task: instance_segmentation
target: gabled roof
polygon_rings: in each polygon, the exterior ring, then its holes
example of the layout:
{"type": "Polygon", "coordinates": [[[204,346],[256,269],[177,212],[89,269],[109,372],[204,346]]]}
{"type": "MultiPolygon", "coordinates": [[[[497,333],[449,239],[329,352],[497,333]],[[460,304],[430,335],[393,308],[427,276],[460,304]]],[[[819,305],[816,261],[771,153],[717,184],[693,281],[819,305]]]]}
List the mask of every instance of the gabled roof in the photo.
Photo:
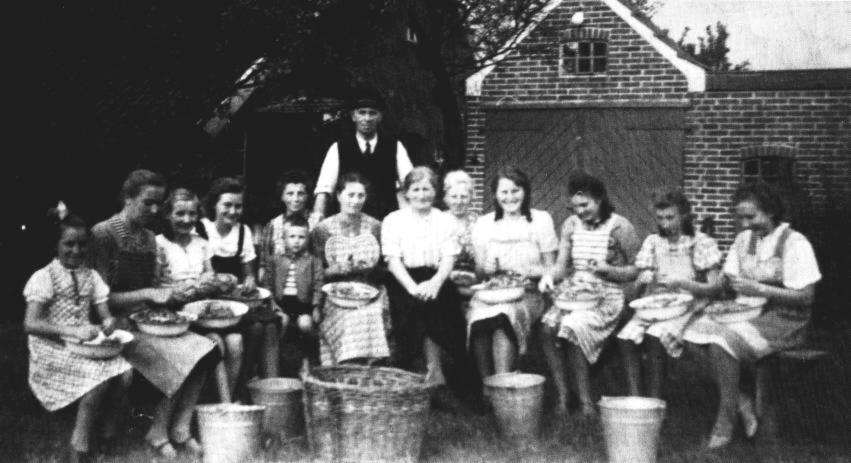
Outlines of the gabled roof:
{"type": "MultiPolygon", "coordinates": [[[[686,53],[661,29],[637,9],[618,0],[598,0],[607,6],[673,65],[683,73],[687,81],[689,91],[705,91],[706,79],[706,69],[686,53]]],[[[481,96],[481,87],[484,80],[498,64],[485,67],[469,77],[466,82],[466,92],[468,96],[481,96]]],[[[517,41],[518,45],[547,18],[556,8],[562,4],[564,0],[552,0],[544,7],[539,15],[521,34],[517,41]]],[[[508,56],[510,52],[496,57],[499,62],[508,56]]]]}

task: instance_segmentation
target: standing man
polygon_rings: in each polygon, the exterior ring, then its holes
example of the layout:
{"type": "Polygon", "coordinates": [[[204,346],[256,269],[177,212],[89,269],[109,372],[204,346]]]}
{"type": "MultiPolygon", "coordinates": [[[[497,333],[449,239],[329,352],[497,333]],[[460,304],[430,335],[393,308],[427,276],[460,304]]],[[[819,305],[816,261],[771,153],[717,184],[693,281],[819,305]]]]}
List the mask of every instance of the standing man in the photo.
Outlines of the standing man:
{"type": "Polygon", "coordinates": [[[351,172],[360,172],[371,184],[371,193],[362,211],[381,221],[389,213],[399,208],[398,188],[405,176],[412,170],[413,165],[403,144],[379,128],[385,107],[384,101],[376,91],[364,91],[355,98],[351,105],[351,116],[356,132],[345,134],[328,149],[320,171],[315,190],[314,210],[310,217],[312,225],[325,217],[328,199],[333,192],[340,174],[351,172]]]}

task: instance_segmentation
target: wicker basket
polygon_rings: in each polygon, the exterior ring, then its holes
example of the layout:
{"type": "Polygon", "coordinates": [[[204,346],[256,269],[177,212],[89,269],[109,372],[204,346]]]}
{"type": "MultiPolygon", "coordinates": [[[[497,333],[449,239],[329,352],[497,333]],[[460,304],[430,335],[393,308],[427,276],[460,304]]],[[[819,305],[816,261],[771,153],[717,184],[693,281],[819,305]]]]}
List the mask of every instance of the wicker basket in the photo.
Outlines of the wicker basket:
{"type": "Polygon", "coordinates": [[[429,414],[430,399],[429,388],[424,376],[392,368],[348,366],[315,367],[303,376],[305,414],[308,442],[315,459],[319,461],[348,462],[370,461],[375,462],[417,462],[429,414]]]}

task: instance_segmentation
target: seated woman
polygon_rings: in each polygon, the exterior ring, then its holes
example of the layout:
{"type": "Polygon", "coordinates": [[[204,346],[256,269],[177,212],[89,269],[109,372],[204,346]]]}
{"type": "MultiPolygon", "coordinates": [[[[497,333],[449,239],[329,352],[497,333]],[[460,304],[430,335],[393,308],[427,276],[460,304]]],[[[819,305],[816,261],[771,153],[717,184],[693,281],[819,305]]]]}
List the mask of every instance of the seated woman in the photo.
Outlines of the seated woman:
{"type": "MultiPolygon", "coordinates": [[[[154,306],[163,307],[172,297],[172,289],[155,287],[157,252],[155,235],[145,227],[154,221],[165,196],[166,183],[160,175],[146,170],[132,171],[123,185],[124,206],[121,212],[93,227],[92,232],[93,239],[92,254],[95,267],[111,288],[109,304],[114,313],[125,315],[154,306]]],[[[135,332],[136,341],[131,349],[125,349],[124,355],[133,367],[165,395],[156,406],[151,427],[145,438],[153,450],[161,456],[172,458],[177,454],[174,445],[181,446],[194,453],[201,452],[201,447],[191,434],[190,425],[195,405],[207,373],[206,366],[199,366],[200,360],[215,350],[215,343],[202,336],[189,332],[177,337],[161,337],[135,332]]]]}
{"type": "MultiPolygon", "coordinates": [[[[482,276],[489,277],[502,272],[512,272],[531,280],[537,280],[545,270],[553,265],[558,244],[551,216],[547,212],[531,208],[531,184],[526,174],[516,168],[508,167],[500,170],[491,182],[491,190],[494,201],[494,211],[479,218],[471,232],[477,271],[482,276]]],[[[518,301],[501,304],[486,304],[473,296],[467,318],[470,346],[482,377],[512,371],[518,354],[524,354],[527,348],[527,340],[532,324],[537,322],[543,311],[543,301],[539,292],[533,285],[528,289],[524,298],[518,301]]]]}
{"type": "MultiPolygon", "coordinates": [[[[392,313],[395,366],[413,371],[426,370],[429,381],[442,386],[446,383],[441,363],[441,349],[458,364],[463,364],[465,355],[463,324],[456,289],[447,280],[459,250],[451,235],[452,221],[448,214],[433,207],[438,189],[438,177],[430,168],[420,166],[413,169],[404,179],[402,191],[408,203],[401,209],[390,213],[383,222],[381,236],[382,250],[393,278],[388,283],[392,313]]],[[[445,386],[439,389],[445,391],[445,386]]]]}
{"type": "Polygon", "coordinates": [[[475,257],[472,245],[471,233],[474,225],[478,219],[478,214],[471,209],[473,194],[473,180],[467,173],[461,170],[456,170],[447,173],[444,177],[443,186],[443,201],[449,214],[453,220],[452,235],[460,248],[460,252],[455,261],[454,270],[475,271],[475,257]]]}
{"type": "MultiPolygon", "coordinates": [[[[195,233],[195,227],[199,218],[200,201],[196,194],[188,190],[180,188],[173,191],[166,200],[164,207],[167,225],[163,234],[156,236],[158,269],[156,279],[159,286],[180,290],[190,289],[197,284],[202,275],[213,273],[211,262],[212,252],[206,240],[195,233]]],[[[231,402],[233,389],[238,376],[242,352],[242,335],[237,332],[221,332],[211,331],[201,333],[218,345],[223,359],[215,368],[216,385],[222,402],[231,402]]]]}
{"type": "Polygon", "coordinates": [[[562,227],[558,255],[555,265],[542,276],[539,286],[541,292],[555,289],[554,282],[562,278],[571,270],[569,282],[580,282],[597,285],[601,288],[601,300],[593,310],[574,311],[565,313],[556,307],[552,307],[541,320],[544,325],[542,345],[558,394],[558,413],[566,413],[568,393],[566,379],[565,359],[570,368],[574,389],[579,399],[582,416],[596,416],[597,412],[592,400],[589,376],[589,364],[596,362],[605,342],[617,326],[624,306],[624,295],[621,284],[634,280],[638,272],[633,262],[641,244],[631,223],[623,217],[615,213],[603,183],[595,177],[581,172],[571,176],[568,183],[568,193],[574,214],[566,219],[562,227]]]}
{"type": "Polygon", "coordinates": [[[764,184],[748,184],[740,187],[733,196],[736,217],[743,231],[737,235],[724,263],[722,270],[731,287],[738,295],[763,297],[768,300],[759,317],[738,323],[721,324],[713,320],[710,315],[704,315],[686,328],[684,339],[689,342],[707,347],[718,385],[720,397],[719,410],[708,444],[709,449],[726,446],[732,439],[737,410],[745,424],[745,434],[751,438],[756,433],[757,423],[753,408],[752,393],[739,390],[742,366],[752,366],[753,362],[772,353],[803,343],[810,318],[816,283],[822,278],[811,244],[803,235],[791,229],[788,223],[783,222],[784,209],[779,194],[772,188],[764,184]]]}
{"type": "Polygon", "coordinates": [[[380,264],[380,236],[381,222],[361,212],[369,193],[369,185],[364,177],[356,173],[349,173],[342,176],[336,188],[336,194],[340,207],[340,212],[320,222],[312,232],[311,240],[315,254],[322,257],[325,269],[324,282],[361,281],[379,289],[378,297],[355,310],[338,306],[327,297],[319,315],[320,347],[320,360],[323,365],[330,365],[353,360],[371,361],[388,358],[390,354],[388,341],[389,319],[389,307],[387,295],[383,285],[384,270],[380,264]]]}
{"type": "Polygon", "coordinates": [[[70,441],[69,462],[88,461],[91,448],[91,434],[96,418],[103,413],[104,419],[103,438],[115,438],[115,412],[118,404],[104,401],[109,396],[112,402],[122,402],[132,377],[132,366],[121,356],[108,359],[91,359],[77,355],[67,350],[60,337],[72,338],[81,341],[88,341],[102,332],[107,335],[111,334],[116,322],[107,305],[109,290],[98,273],[86,265],[89,236],[87,225],[78,217],[67,214],[67,209],[61,207],[54,211],[56,221],[54,239],[51,245],[56,251],[56,257],[50,264],[35,272],[28,281],[23,292],[27,305],[23,329],[28,335],[29,365],[29,384],[33,393],[45,409],[52,412],[78,401],[76,419],[70,441]],[[94,307],[101,320],[101,325],[91,324],[89,316],[94,307]]]}
{"type": "Polygon", "coordinates": [[[704,307],[720,288],[720,267],[722,255],[714,239],[694,229],[690,202],[680,190],[671,190],[654,194],[653,204],[658,232],[646,238],[636,258],[635,265],[640,272],[637,281],[644,296],[656,293],[685,292],[692,294],[696,297],[688,313],[676,318],[652,323],[634,316],[618,335],[630,395],[641,396],[641,363],[642,353],[646,354],[646,364],[647,396],[661,398],[662,380],[664,374],[665,352],[674,357],[679,357],[682,351],[682,332],[694,313],[704,307]]]}

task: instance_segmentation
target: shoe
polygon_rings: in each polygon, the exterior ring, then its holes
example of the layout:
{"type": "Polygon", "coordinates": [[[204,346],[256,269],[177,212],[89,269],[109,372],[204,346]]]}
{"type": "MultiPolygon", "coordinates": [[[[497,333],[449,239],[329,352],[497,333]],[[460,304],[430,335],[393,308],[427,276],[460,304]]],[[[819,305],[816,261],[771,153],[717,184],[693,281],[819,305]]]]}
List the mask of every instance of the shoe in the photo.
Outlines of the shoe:
{"type": "Polygon", "coordinates": [[[174,442],[174,444],[177,448],[177,449],[194,456],[199,456],[203,455],[203,448],[201,444],[194,438],[190,437],[190,438],[183,442],[174,442]]]}
{"type": "Polygon", "coordinates": [[[730,444],[732,440],[732,436],[728,435],[712,434],[709,438],[707,445],[707,449],[714,450],[723,448],[730,444]]]}
{"type": "Polygon", "coordinates": [[[755,413],[753,401],[749,397],[740,394],[737,409],[739,416],[742,421],[746,437],[752,438],[756,435],[758,426],[758,420],[755,413]]]}
{"type": "Polygon", "coordinates": [[[161,440],[153,440],[145,439],[149,449],[155,456],[171,460],[176,459],[178,455],[177,451],[172,444],[166,437],[161,440]]]}

